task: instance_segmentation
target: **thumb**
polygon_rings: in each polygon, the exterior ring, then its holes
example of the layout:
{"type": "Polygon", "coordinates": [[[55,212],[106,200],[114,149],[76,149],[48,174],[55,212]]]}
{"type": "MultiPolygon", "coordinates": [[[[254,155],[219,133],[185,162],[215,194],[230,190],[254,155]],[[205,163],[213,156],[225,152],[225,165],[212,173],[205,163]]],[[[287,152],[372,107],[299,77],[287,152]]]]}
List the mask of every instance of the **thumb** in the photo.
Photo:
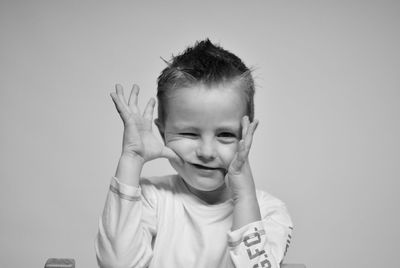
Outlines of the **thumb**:
{"type": "Polygon", "coordinates": [[[241,170],[245,162],[243,158],[239,157],[239,156],[237,153],[234,159],[230,165],[229,169],[228,170],[231,175],[234,175],[241,172],[241,170]]]}
{"type": "Polygon", "coordinates": [[[234,158],[230,164],[228,171],[231,175],[234,175],[241,172],[241,170],[246,160],[247,155],[246,155],[244,142],[242,139],[239,143],[238,148],[239,146],[238,151],[235,155],[234,158]]]}
{"type": "Polygon", "coordinates": [[[179,164],[183,164],[183,160],[170,148],[165,146],[164,147],[161,153],[161,156],[166,158],[170,160],[178,163],[179,164]]]}

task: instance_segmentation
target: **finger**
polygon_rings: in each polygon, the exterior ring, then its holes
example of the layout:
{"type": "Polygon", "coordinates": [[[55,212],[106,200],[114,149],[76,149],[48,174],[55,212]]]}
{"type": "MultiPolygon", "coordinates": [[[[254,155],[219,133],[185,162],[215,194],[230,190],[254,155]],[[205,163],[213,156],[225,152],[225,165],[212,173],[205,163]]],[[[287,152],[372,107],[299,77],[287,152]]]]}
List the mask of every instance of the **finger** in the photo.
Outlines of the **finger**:
{"type": "Polygon", "coordinates": [[[132,87],[128,102],[129,107],[134,110],[137,110],[138,106],[138,96],[140,89],[138,85],[134,84],[132,87]]]}
{"type": "Polygon", "coordinates": [[[241,163],[246,161],[248,155],[248,151],[246,147],[246,144],[244,140],[241,140],[239,143],[237,154],[237,160],[241,163]]]}
{"type": "Polygon", "coordinates": [[[115,87],[116,93],[119,97],[120,96],[124,97],[124,92],[123,88],[121,84],[116,84],[115,87]]]}
{"type": "Polygon", "coordinates": [[[236,168],[240,167],[247,161],[252,142],[254,132],[258,125],[258,120],[256,120],[247,127],[247,131],[245,135],[238,145],[237,157],[235,165],[236,168]]]}
{"type": "Polygon", "coordinates": [[[124,91],[122,85],[118,84],[115,85],[116,93],[121,103],[125,108],[127,110],[129,110],[129,108],[124,95],[124,91]]]}
{"type": "Polygon", "coordinates": [[[248,116],[247,115],[243,117],[241,122],[242,126],[242,133],[241,138],[244,139],[244,137],[245,137],[248,130],[249,124],[250,124],[248,116]]]}
{"type": "Polygon", "coordinates": [[[151,97],[147,104],[144,111],[143,116],[143,117],[151,122],[153,121],[153,116],[155,104],[155,99],[151,97]]]}
{"type": "Polygon", "coordinates": [[[254,120],[249,126],[245,137],[244,139],[245,143],[245,147],[247,151],[249,151],[251,146],[255,130],[256,130],[259,123],[259,121],[258,120],[254,120]]]}
{"type": "Polygon", "coordinates": [[[248,150],[246,150],[246,144],[245,140],[249,131],[250,123],[248,116],[247,115],[242,118],[241,124],[242,126],[242,135],[241,139],[238,144],[238,149],[233,161],[231,163],[230,169],[231,168],[233,172],[239,172],[247,158],[248,152],[248,150]]]}
{"type": "Polygon", "coordinates": [[[234,174],[241,172],[241,170],[245,162],[241,159],[239,158],[238,154],[237,154],[232,162],[230,167],[227,173],[234,174]]]}
{"type": "Polygon", "coordinates": [[[238,152],[236,153],[234,158],[230,166],[230,172],[239,172],[241,169],[246,160],[246,155],[244,152],[244,142],[245,141],[241,140],[238,145],[238,152]]]}
{"type": "Polygon", "coordinates": [[[111,92],[110,95],[118,112],[123,120],[125,120],[127,116],[126,110],[124,106],[121,102],[116,93],[115,92],[111,92]]]}

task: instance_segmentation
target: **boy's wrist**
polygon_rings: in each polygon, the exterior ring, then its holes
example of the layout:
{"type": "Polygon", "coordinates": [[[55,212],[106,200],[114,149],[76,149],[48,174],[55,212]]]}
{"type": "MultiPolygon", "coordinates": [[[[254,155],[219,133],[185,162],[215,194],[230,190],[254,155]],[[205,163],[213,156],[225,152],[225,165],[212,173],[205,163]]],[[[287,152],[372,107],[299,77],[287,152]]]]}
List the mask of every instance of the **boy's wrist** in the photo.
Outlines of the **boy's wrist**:
{"type": "Polygon", "coordinates": [[[254,184],[253,182],[251,183],[243,183],[240,185],[234,185],[233,187],[232,183],[230,183],[231,185],[232,197],[235,202],[239,200],[243,201],[247,200],[247,201],[256,199],[256,189],[254,184]]]}
{"type": "Polygon", "coordinates": [[[118,163],[117,169],[115,175],[119,180],[120,182],[136,187],[139,185],[139,180],[142,169],[145,162],[143,158],[137,155],[137,156],[130,154],[126,154],[122,153],[118,163]]]}
{"type": "Polygon", "coordinates": [[[241,203],[252,203],[257,202],[256,192],[254,191],[250,191],[248,192],[242,192],[234,194],[233,199],[235,204],[240,202],[241,203]]]}
{"type": "Polygon", "coordinates": [[[136,162],[134,163],[142,164],[142,165],[146,162],[143,157],[138,154],[132,152],[124,151],[121,153],[120,160],[131,162],[130,161],[136,162]]]}
{"type": "Polygon", "coordinates": [[[236,230],[250,223],[255,222],[261,220],[260,210],[257,198],[254,193],[253,195],[238,196],[234,201],[233,219],[232,230],[236,230]]]}

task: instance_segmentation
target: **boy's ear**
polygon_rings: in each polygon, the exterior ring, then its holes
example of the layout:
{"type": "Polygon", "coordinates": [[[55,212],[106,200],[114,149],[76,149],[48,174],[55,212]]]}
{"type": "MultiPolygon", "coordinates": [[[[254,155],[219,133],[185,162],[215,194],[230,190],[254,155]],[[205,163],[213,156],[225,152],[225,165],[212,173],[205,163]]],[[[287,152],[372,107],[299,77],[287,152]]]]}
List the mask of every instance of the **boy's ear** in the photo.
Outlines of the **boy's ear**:
{"type": "Polygon", "coordinates": [[[155,125],[156,125],[163,140],[165,143],[165,138],[164,134],[165,130],[164,125],[159,118],[158,118],[154,120],[155,125]]]}

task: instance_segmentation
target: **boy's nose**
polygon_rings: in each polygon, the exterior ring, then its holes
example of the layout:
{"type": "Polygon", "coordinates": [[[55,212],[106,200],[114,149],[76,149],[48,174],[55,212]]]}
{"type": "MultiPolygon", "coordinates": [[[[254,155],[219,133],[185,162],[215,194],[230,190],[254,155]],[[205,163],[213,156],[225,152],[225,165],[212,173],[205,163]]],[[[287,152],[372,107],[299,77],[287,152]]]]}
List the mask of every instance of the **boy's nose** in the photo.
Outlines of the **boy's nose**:
{"type": "Polygon", "coordinates": [[[203,141],[198,147],[196,151],[197,157],[201,160],[207,162],[214,160],[216,157],[216,151],[212,141],[203,141]]]}

